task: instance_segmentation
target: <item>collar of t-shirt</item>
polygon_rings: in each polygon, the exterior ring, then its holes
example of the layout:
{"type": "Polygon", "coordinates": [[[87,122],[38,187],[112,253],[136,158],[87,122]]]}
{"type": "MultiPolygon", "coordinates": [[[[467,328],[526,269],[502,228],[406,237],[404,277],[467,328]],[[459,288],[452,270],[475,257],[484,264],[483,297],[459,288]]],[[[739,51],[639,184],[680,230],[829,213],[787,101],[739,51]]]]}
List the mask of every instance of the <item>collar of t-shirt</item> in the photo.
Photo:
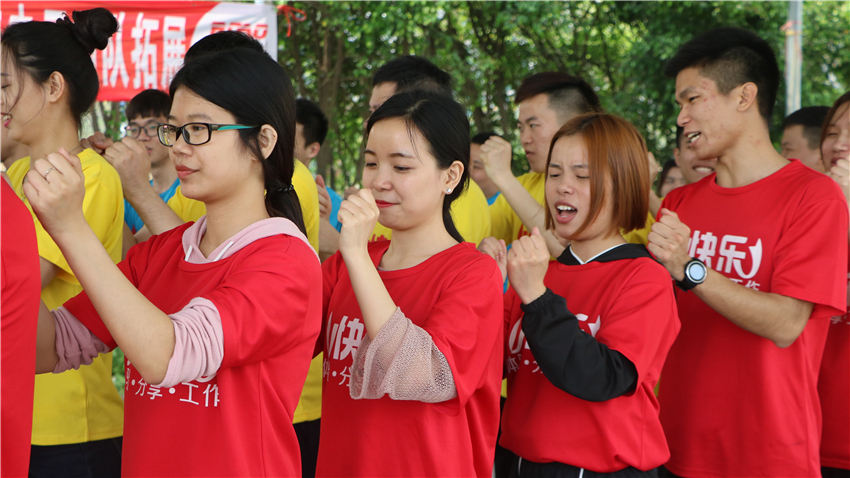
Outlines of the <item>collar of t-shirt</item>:
{"type": "Polygon", "coordinates": [[[605,250],[583,262],[572,250],[569,245],[558,258],[558,262],[567,265],[581,265],[593,262],[608,262],[626,259],[633,259],[641,257],[653,258],[644,245],[638,244],[625,243],[617,245],[605,250]]]}
{"type": "MultiPolygon", "coordinates": [[[[276,217],[265,219],[251,224],[230,238],[213,251],[208,259],[201,253],[199,248],[200,242],[206,231],[206,216],[204,216],[183,232],[182,241],[186,263],[201,264],[213,262],[229,257],[248,245],[257,240],[280,234],[291,236],[301,240],[309,246],[310,244],[308,239],[293,222],[286,218],[276,217]]],[[[315,253],[311,245],[310,250],[315,253]]]]}

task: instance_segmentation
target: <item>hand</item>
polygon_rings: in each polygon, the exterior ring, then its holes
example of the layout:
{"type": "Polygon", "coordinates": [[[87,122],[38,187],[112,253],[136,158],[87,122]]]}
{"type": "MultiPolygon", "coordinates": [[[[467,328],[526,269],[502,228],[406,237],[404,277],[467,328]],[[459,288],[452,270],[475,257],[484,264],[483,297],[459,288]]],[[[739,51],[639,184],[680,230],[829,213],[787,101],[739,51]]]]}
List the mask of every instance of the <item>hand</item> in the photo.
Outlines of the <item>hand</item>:
{"type": "Polygon", "coordinates": [[[351,195],[356,194],[360,189],[357,185],[353,185],[351,186],[350,186],[344,190],[344,199],[348,199],[351,195]]]}
{"type": "Polygon", "coordinates": [[[650,180],[650,184],[652,185],[663,168],[661,166],[657,161],[653,153],[651,152],[647,152],[647,157],[649,162],[650,180]]]}
{"type": "Polygon", "coordinates": [[[85,149],[92,149],[102,155],[106,150],[114,144],[111,138],[109,138],[101,132],[96,132],[92,136],[80,140],[80,145],[85,149]]]}
{"type": "Polygon", "coordinates": [[[507,255],[507,270],[511,285],[524,304],[529,304],[547,292],[544,280],[548,267],[550,255],[545,242],[537,227],[533,227],[531,236],[524,236],[513,242],[510,250],[507,255]]]}
{"type": "Polygon", "coordinates": [[[659,212],[661,219],[652,225],[648,238],[648,249],[668,270],[676,281],[684,280],[685,264],[691,260],[687,250],[691,231],[688,226],[681,222],[677,214],[663,207],[659,212]]]}
{"type": "Polygon", "coordinates": [[[134,139],[125,136],[121,141],[112,145],[103,153],[103,157],[116,169],[120,177],[125,196],[132,205],[133,199],[139,191],[146,191],[142,188],[150,188],[149,178],[150,174],[150,158],[144,146],[134,139]]]}
{"type": "Polygon", "coordinates": [[[65,232],[72,231],[81,226],[88,226],[83,211],[83,202],[85,195],[85,179],[79,158],[68,153],[63,147],[58,152],[49,154],[46,159],[35,160],[34,167],[27,174],[23,190],[39,220],[50,235],[54,237],[65,232]]]}
{"type": "Polygon", "coordinates": [[[831,168],[828,174],[831,178],[837,182],[845,196],[845,198],[850,204],[850,161],[843,159],[839,159],[831,168]]]}
{"type": "Polygon", "coordinates": [[[342,226],[339,239],[339,247],[344,259],[348,256],[359,253],[368,253],[367,245],[378,219],[379,211],[370,189],[366,188],[351,196],[342,202],[339,212],[339,219],[342,226]]]}
{"type": "Polygon", "coordinates": [[[493,237],[487,237],[482,240],[477,249],[481,252],[486,254],[493,258],[498,264],[502,277],[503,283],[507,278],[507,250],[505,241],[500,239],[498,240],[493,237]]]}
{"type": "Polygon", "coordinates": [[[319,204],[320,219],[328,220],[332,211],[332,202],[326,188],[325,181],[321,175],[316,175],[315,181],[317,185],[319,204]]]}
{"type": "Polygon", "coordinates": [[[512,149],[510,143],[504,139],[498,136],[491,136],[481,147],[481,159],[484,164],[485,170],[487,174],[497,186],[500,185],[500,181],[507,176],[514,177],[511,168],[511,163],[512,149]]]}

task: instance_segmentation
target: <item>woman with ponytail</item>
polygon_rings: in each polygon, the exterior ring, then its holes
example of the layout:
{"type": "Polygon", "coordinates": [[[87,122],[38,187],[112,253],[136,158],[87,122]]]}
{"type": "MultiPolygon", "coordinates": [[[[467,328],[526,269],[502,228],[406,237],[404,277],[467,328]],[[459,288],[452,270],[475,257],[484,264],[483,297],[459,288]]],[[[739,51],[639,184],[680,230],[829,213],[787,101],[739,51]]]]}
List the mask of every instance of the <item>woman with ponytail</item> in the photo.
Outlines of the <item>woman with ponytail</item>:
{"type": "Polygon", "coordinates": [[[306,238],[297,195],[292,188],[295,104],[290,80],[279,65],[266,54],[246,49],[235,49],[195,58],[177,73],[170,87],[173,102],[168,124],[158,126],[159,141],[169,147],[186,196],[204,203],[208,215],[131,247],[125,261],[114,267],[79,215],[83,194],[79,162],[63,150],[37,162],[25,190],[43,224],[66,256],[86,291],[52,312],[43,307],[39,315],[38,370],[59,372],[88,361],[97,354],[119,346],[126,355],[125,431],[122,468],[126,476],[297,476],[300,472],[299,449],[292,419],[320,328],[321,272],[318,258],[306,238]]]}
{"type": "Polygon", "coordinates": [[[447,97],[416,91],[392,96],[367,121],[363,189],[342,203],[338,217],[342,225],[338,252],[323,264],[323,330],[324,372],[322,418],[317,476],[491,476],[498,424],[501,375],[502,305],[502,278],[496,262],[464,241],[453,224],[450,207],[468,184],[469,124],[462,107],[447,97]],[[377,220],[393,230],[392,239],[368,243],[377,220]]]}
{"type": "MultiPolygon", "coordinates": [[[[78,12],[55,22],[26,22],[9,25],[2,33],[2,98],[0,105],[3,127],[10,138],[26,147],[31,155],[14,162],[8,172],[12,187],[31,212],[33,207],[25,193],[27,174],[34,171],[39,160],[63,147],[80,161],[85,199],[78,214],[93,232],[99,247],[105,249],[109,262],[113,264],[121,259],[123,203],[122,189],[118,174],[98,153],[79,144],[79,131],[82,115],[91,107],[98,93],[98,76],[90,57],[95,49],[104,49],[118,26],[114,16],[102,7],[78,12]]],[[[116,477],[120,474],[123,403],[112,382],[112,356],[106,353],[85,367],[62,374],[35,377],[30,477],[90,476],[116,477]]],[[[45,230],[44,226],[33,214],[40,258],[41,298],[51,309],[59,306],[82,290],[79,279],[61,250],[45,230]]],[[[48,179],[57,172],[46,168],[48,179]]]]}

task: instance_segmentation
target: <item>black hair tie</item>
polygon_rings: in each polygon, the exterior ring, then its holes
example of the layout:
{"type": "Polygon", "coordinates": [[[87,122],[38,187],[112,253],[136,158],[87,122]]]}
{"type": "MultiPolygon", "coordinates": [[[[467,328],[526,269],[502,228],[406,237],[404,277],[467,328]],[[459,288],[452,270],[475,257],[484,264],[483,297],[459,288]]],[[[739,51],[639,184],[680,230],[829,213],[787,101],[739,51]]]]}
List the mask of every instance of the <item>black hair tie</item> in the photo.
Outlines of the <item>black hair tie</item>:
{"type": "Polygon", "coordinates": [[[294,187],[291,183],[288,187],[284,188],[275,188],[274,191],[278,193],[290,192],[291,191],[295,188],[294,187]]]}

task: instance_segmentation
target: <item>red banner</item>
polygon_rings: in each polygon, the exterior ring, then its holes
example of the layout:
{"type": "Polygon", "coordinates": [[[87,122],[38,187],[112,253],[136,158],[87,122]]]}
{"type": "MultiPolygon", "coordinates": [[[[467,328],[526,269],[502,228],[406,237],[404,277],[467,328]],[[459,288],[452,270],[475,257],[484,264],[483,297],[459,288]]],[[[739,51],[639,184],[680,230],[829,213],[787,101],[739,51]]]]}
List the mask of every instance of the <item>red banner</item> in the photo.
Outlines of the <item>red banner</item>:
{"type": "Polygon", "coordinates": [[[273,5],[252,3],[226,3],[211,1],[159,1],[151,0],[129,1],[22,1],[4,0],[0,5],[0,27],[4,28],[11,23],[30,21],[54,21],[73,11],[104,7],[111,11],[118,21],[120,28],[103,51],[96,50],[91,56],[101,80],[98,101],[122,101],[130,99],[141,90],[153,88],[167,91],[171,78],[182,65],[186,50],[199,39],[221,30],[239,30],[257,38],[275,59],[277,55],[277,11],[273,5]]]}

